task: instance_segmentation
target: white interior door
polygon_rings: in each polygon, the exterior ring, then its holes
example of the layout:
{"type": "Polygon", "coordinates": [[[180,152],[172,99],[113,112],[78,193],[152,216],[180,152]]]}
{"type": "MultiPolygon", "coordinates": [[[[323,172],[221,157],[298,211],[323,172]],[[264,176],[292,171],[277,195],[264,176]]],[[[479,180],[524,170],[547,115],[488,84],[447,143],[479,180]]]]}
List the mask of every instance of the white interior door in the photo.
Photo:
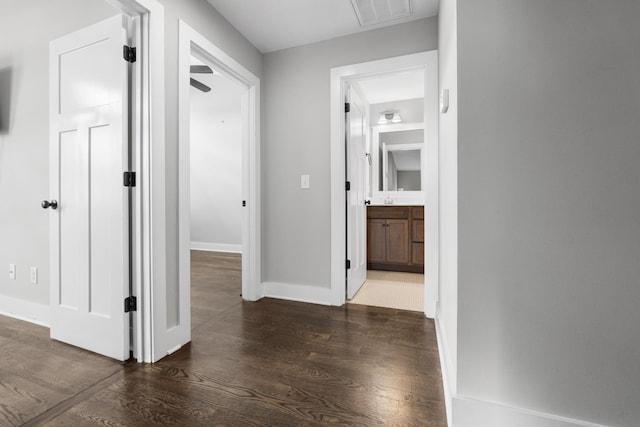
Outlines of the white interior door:
{"type": "Polygon", "coordinates": [[[368,162],[366,154],[366,129],[367,125],[364,103],[353,89],[347,88],[347,96],[350,106],[350,110],[346,117],[347,169],[347,179],[350,183],[350,190],[347,194],[347,257],[350,261],[350,267],[347,271],[347,298],[351,299],[365,282],[367,266],[366,259],[366,207],[365,203],[366,197],[367,168],[368,162]]]}
{"type": "Polygon", "coordinates": [[[123,172],[128,170],[129,159],[128,138],[128,64],[123,58],[123,46],[126,41],[125,21],[120,15],[50,42],[50,197],[57,202],[57,208],[50,211],[51,289],[51,337],[119,360],[129,359],[129,315],[124,312],[124,300],[129,292],[128,188],[123,186],[123,172]]]}

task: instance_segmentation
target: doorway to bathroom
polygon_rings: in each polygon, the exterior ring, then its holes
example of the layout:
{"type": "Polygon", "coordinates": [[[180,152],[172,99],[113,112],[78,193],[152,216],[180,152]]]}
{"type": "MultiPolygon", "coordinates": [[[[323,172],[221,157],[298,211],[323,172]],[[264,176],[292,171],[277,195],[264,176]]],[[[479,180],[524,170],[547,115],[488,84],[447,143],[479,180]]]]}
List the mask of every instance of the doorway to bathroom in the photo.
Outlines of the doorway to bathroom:
{"type": "Polygon", "coordinates": [[[350,303],[424,312],[424,193],[423,189],[424,165],[424,101],[425,69],[417,68],[352,79],[348,83],[346,94],[348,104],[345,130],[347,175],[350,185],[347,194],[347,250],[350,262],[347,277],[346,299],[350,303]]]}
{"type": "Polygon", "coordinates": [[[331,214],[332,270],[332,289],[336,303],[357,302],[373,283],[391,285],[376,297],[376,305],[385,305],[396,296],[400,296],[403,283],[416,290],[407,298],[414,303],[403,307],[423,312],[429,317],[434,317],[438,283],[438,128],[437,50],[331,69],[331,96],[332,210],[331,214]]]}

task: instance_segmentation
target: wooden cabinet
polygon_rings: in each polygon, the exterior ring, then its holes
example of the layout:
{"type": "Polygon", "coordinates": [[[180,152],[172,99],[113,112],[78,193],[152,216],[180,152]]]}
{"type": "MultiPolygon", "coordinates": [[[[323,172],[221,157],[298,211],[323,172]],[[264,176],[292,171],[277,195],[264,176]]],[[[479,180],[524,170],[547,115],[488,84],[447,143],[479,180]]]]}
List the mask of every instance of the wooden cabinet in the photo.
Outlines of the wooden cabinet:
{"type": "Polygon", "coordinates": [[[422,207],[420,208],[412,207],[412,263],[418,265],[424,265],[424,211],[422,207]]]}
{"type": "Polygon", "coordinates": [[[368,222],[368,238],[367,242],[368,250],[368,263],[386,263],[407,264],[409,260],[408,229],[408,220],[404,219],[370,219],[368,222]]]}
{"type": "Polygon", "coordinates": [[[423,207],[411,206],[369,206],[367,210],[367,269],[400,271],[423,272],[424,256],[424,242],[423,207]]]}

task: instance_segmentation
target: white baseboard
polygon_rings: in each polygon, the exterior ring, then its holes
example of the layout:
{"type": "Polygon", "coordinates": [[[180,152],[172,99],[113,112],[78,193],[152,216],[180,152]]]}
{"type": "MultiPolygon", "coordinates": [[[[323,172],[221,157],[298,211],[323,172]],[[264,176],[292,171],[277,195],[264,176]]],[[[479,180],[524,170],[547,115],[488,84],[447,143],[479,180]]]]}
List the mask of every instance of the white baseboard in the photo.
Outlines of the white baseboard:
{"type": "Polygon", "coordinates": [[[278,298],[280,299],[324,305],[332,305],[332,289],[317,286],[299,285],[275,282],[263,282],[264,296],[267,297],[278,298]]]}
{"type": "Polygon", "coordinates": [[[242,253],[242,245],[238,244],[221,244],[217,243],[197,242],[191,242],[191,249],[194,250],[212,251],[217,252],[242,253]]]}
{"type": "Polygon", "coordinates": [[[452,382],[454,378],[453,373],[450,371],[452,363],[448,353],[448,348],[446,338],[441,328],[440,320],[436,314],[435,322],[436,334],[442,377],[445,399],[445,403],[447,419],[447,423],[449,426],[453,426],[452,415],[452,397],[455,392],[455,386],[452,382]]]}
{"type": "Polygon", "coordinates": [[[485,401],[454,396],[452,409],[453,415],[453,420],[452,427],[511,427],[515,426],[520,427],[608,427],[604,425],[538,412],[520,408],[514,408],[485,401]]]}
{"type": "Polygon", "coordinates": [[[5,316],[14,318],[43,326],[48,327],[50,326],[50,306],[38,303],[28,301],[7,296],[0,295],[0,314],[5,316]]]}

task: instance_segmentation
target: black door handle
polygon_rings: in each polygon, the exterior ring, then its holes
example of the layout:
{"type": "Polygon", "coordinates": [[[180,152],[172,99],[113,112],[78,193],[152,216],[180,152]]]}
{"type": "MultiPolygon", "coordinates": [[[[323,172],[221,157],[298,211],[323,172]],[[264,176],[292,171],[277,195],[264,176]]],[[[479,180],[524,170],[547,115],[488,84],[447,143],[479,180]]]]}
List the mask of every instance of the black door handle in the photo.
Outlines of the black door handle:
{"type": "Polygon", "coordinates": [[[48,201],[46,200],[41,203],[42,208],[46,209],[50,207],[55,210],[58,206],[58,202],[56,200],[48,201]]]}

